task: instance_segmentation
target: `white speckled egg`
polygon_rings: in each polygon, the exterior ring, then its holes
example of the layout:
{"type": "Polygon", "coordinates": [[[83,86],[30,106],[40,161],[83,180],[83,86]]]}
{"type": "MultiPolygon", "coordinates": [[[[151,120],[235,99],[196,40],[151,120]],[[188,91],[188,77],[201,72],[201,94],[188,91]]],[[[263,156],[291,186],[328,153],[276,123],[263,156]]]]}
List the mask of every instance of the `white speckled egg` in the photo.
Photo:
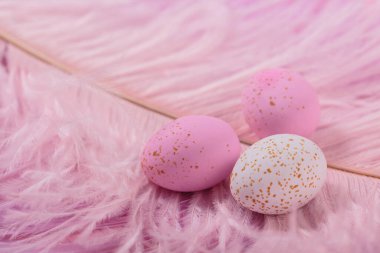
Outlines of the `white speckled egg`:
{"type": "Polygon", "coordinates": [[[311,141],[301,136],[289,134],[280,134],[267,137],[255,143],[246,150],[240,157],[235,165],[231,175],[230,189],[235,200],[245,207],[253,211],[265,214],[282,214],[301,207],[314,198],[325,182],[327,171],[327,164],[323,153],[319,147],[311,141]]]}

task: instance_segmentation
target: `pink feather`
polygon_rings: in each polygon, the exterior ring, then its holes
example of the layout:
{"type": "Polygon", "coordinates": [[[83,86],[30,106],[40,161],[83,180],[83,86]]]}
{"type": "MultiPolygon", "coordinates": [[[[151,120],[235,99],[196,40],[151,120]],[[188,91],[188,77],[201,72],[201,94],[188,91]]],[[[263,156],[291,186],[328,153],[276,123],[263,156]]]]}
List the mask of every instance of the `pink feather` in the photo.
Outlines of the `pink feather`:
{"type": "Polygon", "coordinates": [[[178,115],[196,113],[213,115],[224,119],[232,125],[242,138],[253,140],[240,110],[240,92],[254,71],[269,67],[286,67],[300,72],[316,87],[322,103],[322,122],[313,139],[323,148],[329,162],[380,176],[379,136],[380,58],[380,2],[368,1],[344,3],[340,1],[231,1],[84,1],[80,2],[69,0],[64,3],[44,0],[18,1],[3,0],[0,4],[0,34],[10,35],[75,73],[70,75],[39,62],[13,46],[0,41],[0,252],[334,252],[380,252],[380,196],[378,179],[330,169],[327,183],[317,198],[296,213],[282,216],[264,216],[242,209],[231,197],[226,182],[209,190],[190,194],[184,194],[166,191],[149,183],[139,168],[139,154],[147,138],[171,119],[105,93],[103,89],[134,97],[178,115]],[[94,87],[94,83],[101,85],[102,90],[94,87]]]}

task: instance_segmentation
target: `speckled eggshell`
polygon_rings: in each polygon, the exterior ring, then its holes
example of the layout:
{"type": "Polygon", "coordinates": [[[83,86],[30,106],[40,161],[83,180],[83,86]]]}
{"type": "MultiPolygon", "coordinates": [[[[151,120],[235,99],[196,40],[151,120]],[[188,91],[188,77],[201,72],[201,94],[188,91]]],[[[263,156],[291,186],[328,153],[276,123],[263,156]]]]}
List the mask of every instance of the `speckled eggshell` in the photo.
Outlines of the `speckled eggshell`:
{"type": "Polygon", "coordinates": [[[265,214],[282,214],[298,208],[306,204],[318,193],[325,181],[327,172],[327,164],[323,153],[319,147],[311,141],[299,135],[281,134],[267,137],[257,142],[248,148],[239,158],[231,174],[230,188],[233,196],[241,205],[253,211],[265,214]]]}
{"type": "Polygon", "coordinates": [[[319,123],[320,113],[320,108],[318,98],[316,93],[309,83],[299,74],[283,69],[272,69],[259,72],[254,75],[242,94],[243,110],[246,120],[252,130],[258,137],[263,138],[270,135],[288,133],[309,137],[314,131],[319,123]]]}
{"type": "Polygon", "coordinates": [[[219,183],[229,176],[235,163],[239,156],[241,149],[239,140],[233,129],[225,122],[215,117],[194,115],[180,118],[168,124],[153,136],[151,138],[146,145],[141,156],[141,163],[143,171],[150,181],[164,188],[176,191],[189,192],[201,190],[209,188],[219,183]]]}

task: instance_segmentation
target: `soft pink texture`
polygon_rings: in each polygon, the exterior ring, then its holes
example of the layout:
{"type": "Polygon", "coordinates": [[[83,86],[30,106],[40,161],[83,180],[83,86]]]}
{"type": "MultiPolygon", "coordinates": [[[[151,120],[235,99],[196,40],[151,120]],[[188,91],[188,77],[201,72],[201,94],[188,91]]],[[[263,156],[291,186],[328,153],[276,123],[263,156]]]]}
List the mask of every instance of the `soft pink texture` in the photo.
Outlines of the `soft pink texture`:
{"type": "Polygon", "coordinates": [[[317,91],[321,105],[321,121],[318,129],[311,138],[323,149],[329,162],[366,171],[380,174],[380,158],[376,149],[380,149],[380,142],[374,141],[379,138],[380,104],[380,91],[378,67],[380,60],[380,38],[378,34],[380,1],[351,1],[347,3],[340,0],[296,1],[281,0],[269,1],[225,0],[198,1],[184,0],[175,4],[171,1],[99,0],[68,0],[64,2],[45,0],[2,0],[0,4],[0,31],[6,31],[18,36],[29,45],[72,67],[77,75],[91,80],[104,81],[101,87],[118,92],[131,94],[171,112],[178,112],[182,115],[203,114],[219,117],[229,123],[245,139],[257,140],[245,122],[241,107],[241,92],[255,72],[264,69],[281,67],[290,69],[303,75],[317,91]]]}
{"type": "Polygon", "coordinates": [[[380,35],[378,30],[380,21],[380,3],[376,1],[249,1],[245,0],[221,1],[170,1],[72,0],[64,1],[36,0],[2,0],[0,4],[0,33],[8,31],[36,49],[74,68],[76,76],[70,76],[38,63],[13,47],[0,43],[0,252],[24,253],[45,252],[106,252],[340,252],[380,252],[380,187],[379,180],[329,169],[326,184],[314,200],[296,212],[285,216],[265,216],[243,209],[232,199],[226,182],[204,191],[193,193],[170,192],[148,182],[139,165],[139,155],[149,137],[171,120],[106,94],[94,86],[94,81],[105,81],[101,87],[135,95],[169,110],[191,114],[208,114],[224,119],[243,137],[257,138],[251,135],[240,108],[242,89],[256,71],[267,68],[284,67],[299,72],[316,88],[321,104],[321,122],[312,139],[323,149],[328,161],[380,175],[380,84],[380,35]]]}
{"type": "Polygon", "coordinates": [[[311,136],[316,128],[319,121],[320,111],[318,98],[316,93],[309,83],[300,75],[284,69],[269,69],[258,72],[254,75],[249,83],[242,92],[243,111],[248,124],[255,134],[261,138],[276,134],[295,134],[307,137],[311,136]]]}
{"type": "Polygon", "coordinates": [[[142,168],[149,179],[158,185],[171,190],[186,192],[203,190],[212,187],[226,179],[230,174],[240,154],[240,143],[238,138],[234,131],[228,124],[221,120],[210,116],[194,115],[179,118],[165,126],[158,132],[154,134],[145,146],[141,159],[142,168]]]}

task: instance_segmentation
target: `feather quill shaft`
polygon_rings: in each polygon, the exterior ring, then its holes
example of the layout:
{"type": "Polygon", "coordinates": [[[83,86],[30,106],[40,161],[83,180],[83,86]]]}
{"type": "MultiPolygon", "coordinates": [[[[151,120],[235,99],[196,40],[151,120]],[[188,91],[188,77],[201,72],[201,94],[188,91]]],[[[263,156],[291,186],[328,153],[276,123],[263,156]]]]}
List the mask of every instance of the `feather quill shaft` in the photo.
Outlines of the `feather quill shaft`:
{"type": "Polygon", "coordinates": [[[380,210],[379,179],[329,169],[326,184],[314,200],[292,214],[283,216],[265,216],[248,211],[236,204],[229,191],[228,182],[224,182],[208,190],[189,194],[166,191],[149,183],[139,167],[139,150],[152,133],[175,117],[191,113],[202,113],[219,117],[229,122],[247,145],[252,142],[238,109],[239,92],[251,73],[259,68],[278,66],[289,67],[304,74],[318,90],[324,114],[320,126],[313,139],[322,147],[330,163],[380,173],[378,151],[379,88],[376,62],[379,58],[380,38],[376,32],[379,15],[380,3],[343,3],[334,0],[309,2],[224,0],[197,1],[187,0],[176,2],[165,1],[93,0],[56,2],[46,0],[4,1],[0,3],[0,31],[17,44],[33,52],[34,56],[0,40],[0,251],[17,253],[164,252],[343,252],[379,252],[380,210]],[[119,97],[124,91],[131,101],[119,97]],[[61,67],[51,66],[62,63],[61,67]]]}
{"type": "MultiPolygon", "coordinates": [[[[78,72],[76,70],[64,63],[52,58],[40,51],[31,46],[20,39],[14,36],[9,33],[4,32],[4,30],[0,30],[0,38],[18,48],[29,55],[68,74],[73,75],[78,72]]],[[[107,85],[103,85],[95,84],[94,86],[112,95],[121,99],[126,100],[136,105],[171,119],[175,119],[182,116],[164,109],[135,97],[125,92],[122,94],[116,92],[102,87],[107,87],[107,85]]],[[[342,166],[336,164],[332,164],[328,162],[328,167],[333,169],[340,170],[352,173],[376,178],[380,178],[380,176],[375,173],[372,173],[367,171],[363,171],[359,169],[342,166]]],[[[240,138],[241,143],[247,145],[252,145],[251,141],[240,138]]],[[[90,83],[96,82],[95,80],[90,83]]]]}

